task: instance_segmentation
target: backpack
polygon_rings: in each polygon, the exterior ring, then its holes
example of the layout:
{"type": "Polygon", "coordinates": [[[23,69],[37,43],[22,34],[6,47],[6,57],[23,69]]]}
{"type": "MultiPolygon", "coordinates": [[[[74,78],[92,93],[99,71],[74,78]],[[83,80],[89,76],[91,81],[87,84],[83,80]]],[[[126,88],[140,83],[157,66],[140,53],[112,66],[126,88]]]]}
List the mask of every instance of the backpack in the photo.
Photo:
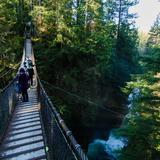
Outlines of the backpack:
{"type": "Polygon", "coordinates": [[[22,90],[30,88],[29,87],[28,81],[29,79],[28,75],[25,73],[21,74],[20,74],[18,78],[18,81],[20,85],[21,89],[22,90]]]}
{"type": "Polygon", "coordinates": [[[16,93],[20,94],[21,92],[21,85],[17,82],[15,86],[15,89],[16,93]]]}
{"type": "Polygon", "coordinates": [[[29,67],[33,67],[33,64],[31,60],[28,60],[28,65],[29,67]]]}

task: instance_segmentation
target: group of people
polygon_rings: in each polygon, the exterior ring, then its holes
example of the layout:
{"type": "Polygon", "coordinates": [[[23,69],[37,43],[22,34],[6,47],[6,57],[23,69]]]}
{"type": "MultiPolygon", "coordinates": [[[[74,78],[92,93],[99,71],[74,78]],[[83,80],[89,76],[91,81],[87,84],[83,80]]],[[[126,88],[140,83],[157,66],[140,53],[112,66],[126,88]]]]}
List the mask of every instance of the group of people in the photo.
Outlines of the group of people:
{"type": "Polygon", "coordinates": [[[27,56],[23,64],[24,67],[21,67],[18,74],[16,78],[17,78],[17,81],[16,86],[17,92],[18,94],[22,94],[22,101],[24,102],[28,102],[29,98],[28,100],[28,91],[27,91],[31,84],[32,87],[33,85],[33,79],[34,71],[33,66],[34,66],[31,59],[28,57],[27,56]]]}

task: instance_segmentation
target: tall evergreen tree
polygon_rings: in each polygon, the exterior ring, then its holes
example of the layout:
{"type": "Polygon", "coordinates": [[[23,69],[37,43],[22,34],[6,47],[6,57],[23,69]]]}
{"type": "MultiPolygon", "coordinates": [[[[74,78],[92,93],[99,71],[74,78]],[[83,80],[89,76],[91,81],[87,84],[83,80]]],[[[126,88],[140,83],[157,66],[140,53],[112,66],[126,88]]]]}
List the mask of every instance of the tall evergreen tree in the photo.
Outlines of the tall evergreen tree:
{"type": "Polygon", "coordinates": [[[129,92],[135,88],[139,88],[140,92],[138,97],[132,101],[132,106],[127,117],[124,122],[123,127],[119,131],[123,136],[127,137],[128,141],[128,146],[123,149],[121,153],[120,160],[130,160],[143,159],[148,160],[152,159],[153,160],[157,160],[160,155],[160,139],[159,134],[160,114],[159,108],[160,104],[160,92],[159,87],[160,75],[159,73],[160,69],[156,66],[160,66],[159,65],[156,60],[160,58],[159,51],[159,28],[160,30],[159,15],[155,23],[151,29],[150,36],[148,42],[149,51],[152,51],[152,57],[151,57],[145,61],[146,65],[145,73],[143,75],[139,75],[134,77],[132,82],[128,83],[127,88],[129,92]]]}
{"type": "Polygon", "coordinates": [[[15,61],[17,56],[20,55],[20,51],[19,50],[22,43],[22,38],[21,36],[23,35],[21,31],[20,33],[19,30],[22,30],[18,27],[20,26],[19,21],[22,17],[22,12],[23,8],[21,2],[16,0],[7,0],[9,1],[0,0],[0,20],[1,18],[0,25],[0,44],[1,48],[0,55],[0,70],[6,68],[11,67],[12,65],[15,61]]]}
{"type": "Polygon", "coordinates": [[[136,30],[134,25],[135,21],[135,14],[133,14],[129,13],[129,8],[132,7],[138,3],[138,0],[117,0],[119,1],[115,1],[114,3],[116,7],[115,8],[115,19],[117,22],[117,31],[116,52],[117,56],[122,57],[126,57],[127,59],[132,61],[135,53],[133,51],[135,48],[137,44],[137,42],[136,41],[138,36],[137,35],[136,30]],[[128,46],[129,48],[128,50],[125,46],[128,46]],[[128,43],[127,45],[125,44],[128,43]]]}
{"type": "MultiPolygon", "coordinates": [[[[106,92],[108,92],[109,88],[118,95],[120,95],[120,91],[118,87],[122,85],[128,79],[133,62],[133,58],[135,57],[137,41],[136,30],[132,23],[134,19],[128,12],[129,7],[133,5],[129,1],[121,1],[122,9],[119,11],[120,4],[115,0],[109,0],[105,1],[101,0],[58,0],[54,1],[50,0],[44,0],[41,6],[36,5],[33,7],[32,16],[37,27],[37,42],[35,45],[35,52],[38,59],[39,72],[43,79],[55,85],[97,102],[102,104],[110,101],[107,99],[113,99],[112,95],[106,99],[106,92]],[[117,45],[122,46],[119,50],[119,58],[116,52],[117,45]],[[119,24],[119,43],[117,42],[118,24],[119,24]],[[39,18],[43,21],[40,25],[39,18]],[[118,22],[119,14],[120,16],[119,23],[118,22]],[[38,11],[41,11],[40,15],[38,11]],[[115,72],[117,73],[115,77],[115,72]]],[[[96,116],[101,111],[99,107],[94,106],[91,111],[87,105],[86,109],[81,109],[77,116],[83,125],[94,125],[96,122],[96,116]]],[[[70,112],[75,112],[73,105],[67,107],[70,112]]]]}
{"type": "Polygon", "coordinates": [[[159,67],[160,67],[159,63],[160,57],[160,14],[159,14],[156,19],[155,23],[154,24],[151,28],[150,33],[149,31],[149,36],[148,41],[146,47],[147,47],[147,51],[146,55],[150,56],[147,58],[148,64],[152,70],[159,71],[159,67]]]}

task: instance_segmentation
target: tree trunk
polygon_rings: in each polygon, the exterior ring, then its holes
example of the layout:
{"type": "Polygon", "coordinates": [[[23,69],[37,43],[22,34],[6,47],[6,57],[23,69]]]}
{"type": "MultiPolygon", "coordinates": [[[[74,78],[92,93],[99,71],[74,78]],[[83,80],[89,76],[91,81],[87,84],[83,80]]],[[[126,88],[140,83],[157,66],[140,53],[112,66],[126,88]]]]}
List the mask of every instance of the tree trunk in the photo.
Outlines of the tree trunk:
{"type": "Polygon", "coordinates": [[[122,5],[122,0],[119,0],[119,5],[118,14],[118,18],[117,31],[116,45],[116,54],[119,58],[119,55],[120,57],[118,49],[118,45],[120,38],[120,31],[121,23],[121,19],[122,5]]]}

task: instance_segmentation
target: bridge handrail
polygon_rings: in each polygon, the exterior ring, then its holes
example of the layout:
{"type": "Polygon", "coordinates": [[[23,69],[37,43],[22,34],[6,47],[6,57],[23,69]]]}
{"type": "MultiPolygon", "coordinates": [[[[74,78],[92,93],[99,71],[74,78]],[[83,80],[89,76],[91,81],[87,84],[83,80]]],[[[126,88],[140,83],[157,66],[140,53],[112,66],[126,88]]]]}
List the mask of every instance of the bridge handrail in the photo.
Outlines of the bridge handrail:
{"type": "Polygon", "coordinates": [[[74,137],[71,131],[69,130],[64,121],[61,117],[59,113],[57,111],[52,102],[48,96],[39,78],[38,77],[38,82],[42,91],[45,96],[46,100],[50,106],[51,109],[57,121],[57,122],[65,135],[67,138],[68,141],[69,139],[69,145],[70,143],[76,152],[76,155],[78,155],[78,159],[83,160],[88,160],[87,156],[86,156],[81,147],[77,142],[74,137]]]}
{"type": "MultiPolygon", "coordinates": [[[[23,53],[21,61],[14,66],[16,69],[20,68],[22,66],[25,59],[25,48],[24,46],[23,53]]],[[[2,93],[11,85],[15,82],[15,78],[13,78],[5,87],[0,90],[0,93],[2,93]]],[[[11,69],[2,75],[1,74],[0,79],[2,78],[9,73],[15,69],[13,68],[11,69]]],[[[24,44],[25,46],[25,41],[24,44]]],[[[18,74],[18,69],[17,72],[18,74]]]]}
{"type": "Polygon", "coordinates": [[[0,87],[0,93],[5,91],[15,80],[15,78],[14,78],[17,73],[18,72],[16,72],[20,65],[20,62],[18,63],[14,66],[15,67],[10,69],[2,75],[0,77],[1,84],[0,87]],[[9,75],[9,77],[5,77],[8,75],[9,75]]]}
{"type": "Polygon", "coordinates": [[[14,70],[14,68],[10,68],[10,69],[1,75],[0,74],[0,79],[4,77],[4,76],[8,74],[13,70],[14,70]]]}
{"type": "MultiPolygon", "coordinates": [[[[68,128],[64,121],[61,117],[60,114],[59,114],[54,106],[54,105],[47,94],[42,84],[37,72],[36,65],[35,68],[35,73],[37,77],[37,79],[39,86],[42,91],[44,96],[45,96],[45,100],[47,101],[54,116],[58,125],[62,131],[62,133],[64,137],[65,138],[66,138],[68,146],[72,148],[73,149],[74,149],[75,159],[82,160],[88,160],[88,158],[84,152],[81,147],[77,142],[74,137],[72,133],[68,128]]],[[[34,54],[31,55],[33,56],[32,58],[34,65],[35,63],[35,61],[34,54]]],[[[33,54],[33,50],[32,48],[32,52],[33,54]]]]}
{"type": "MultiPolygon", "coordinates": [[[[2,140],[4,137],[8,127],[10,120],[12,116],[12,112],[13,112],[17,102],[17,99],[15,89],[15,83],[14,83],[16,79],[14,77],[5,87],[0,90],[0,142],[1,144],[2,140]]],[[[25,50],[23,50],[23,54],[21,62],[21,66],[22,65],[24,60],[25,54],[25,50]]],[[[20,64],[17,64],[17,69],[19,65],[20,64]]]]}

